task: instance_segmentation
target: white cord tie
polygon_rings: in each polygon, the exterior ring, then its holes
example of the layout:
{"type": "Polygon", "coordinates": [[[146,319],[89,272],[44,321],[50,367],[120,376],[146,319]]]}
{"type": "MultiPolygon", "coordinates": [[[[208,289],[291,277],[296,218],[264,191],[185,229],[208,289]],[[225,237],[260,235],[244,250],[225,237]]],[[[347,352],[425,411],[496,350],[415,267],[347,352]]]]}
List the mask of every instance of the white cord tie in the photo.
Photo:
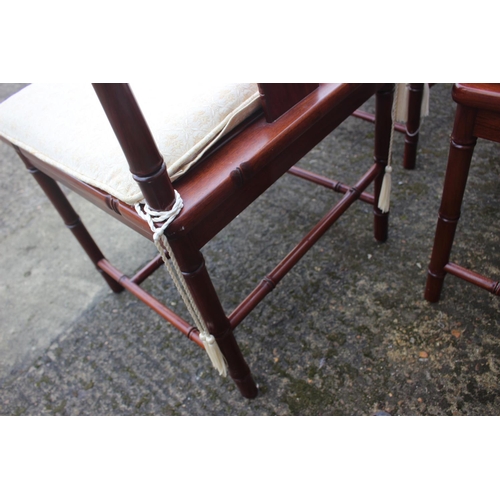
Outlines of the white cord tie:
{"type": "MultiPolygon", "coordinates": [[[[378,208],[385,213],[389,211],[390,205],[390,199],[392,184],[391,174],[392,170],[392,149],[394,134],[394,126],[395,122],[408,122],[409,90],[408,84],[400,83],[396,85],[392,111],[392,125],[388,158],[388,165],[386,167],[379,198],[378,208]]],[[[421,119],[429,114],[429,83],[424,84],[421,107],[421,119]]],[[[418,128],[414,133],[405,133],[410,137],[416,136],[420,132],[421,121],[418,128]]]]}
{"type": "Polygon", "coordinates": [[[182,199],[177,191],[175,191],[175,201],[173,207],[169,211],[161,212],[153,210],[146,203],[142,208],[140,204],[135,205],[136,210],[143,220],[147,221],[154,235],[154,241],[160,239],[168,225],[173,221],[183,208],[183,203],[182,199]],[[156,224],[163,222],[162,226],[157,227],[156,224]]]}
{"type": "Polygon", "coordinates": [[[153,210],[145,203],[142,207],[139,203],[134,206],[138,214],[143,220],[147,221],[153,233],[153,240],[172,279],[194,321],[195,324],[200,334],[200,338],[213,365],[218,370],[220,375],[224,377],[227,375],[227,369],[226,362],[213,335],[210,334],[199,310],[196,305],[188,286],[176,260],[173,252],[164,233],[169,224],[173,221],[183,208],[183,203],[182,199],[177,191],[175,191],[175,201],[171,210],[162,212],[153,210]],[[170,259],[166,256],[168,252],[170,259]],[[161,226],[155,225],[161,223],[161,226]]]}
{"type": "Polygon", "coordinates": [[[378,208],[384,213],[389,212],[390,206],[390,200],[392,184],[392,175],[391,177],[392,169],[392,151],[394,136],[396,118],[399,101],[399,92],[401,87],[401,83],[396,85],[394,100],[393,101],[391,117],[392,121],[388,156],[388,160],[383,179],[378,204],[378,208]]]}

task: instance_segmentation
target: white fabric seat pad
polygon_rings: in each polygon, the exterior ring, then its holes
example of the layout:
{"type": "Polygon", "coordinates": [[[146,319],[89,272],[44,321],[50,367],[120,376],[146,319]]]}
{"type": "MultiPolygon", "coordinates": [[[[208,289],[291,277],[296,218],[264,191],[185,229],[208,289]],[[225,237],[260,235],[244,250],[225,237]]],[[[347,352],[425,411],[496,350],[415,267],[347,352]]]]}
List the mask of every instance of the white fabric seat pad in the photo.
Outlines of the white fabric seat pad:
{"type": "MultiPolygon", "coordinates": [[[[90,84],[49,84],[44,83],[30,85],[0,104],[0,135],[13,144],[51,165],[86,183],[103,190],[127,204],[133,204],[142,200],[143,196],[137,184],[133,179],[121,148],[94,90],[90,84]]],[[[214,142],[235,127],[261,106],[257,84],[200,84],[143,83],[130,85],[150,128],[159,150],[165,161],[170,178],[174,180],[186,172],[214,142]]]]}

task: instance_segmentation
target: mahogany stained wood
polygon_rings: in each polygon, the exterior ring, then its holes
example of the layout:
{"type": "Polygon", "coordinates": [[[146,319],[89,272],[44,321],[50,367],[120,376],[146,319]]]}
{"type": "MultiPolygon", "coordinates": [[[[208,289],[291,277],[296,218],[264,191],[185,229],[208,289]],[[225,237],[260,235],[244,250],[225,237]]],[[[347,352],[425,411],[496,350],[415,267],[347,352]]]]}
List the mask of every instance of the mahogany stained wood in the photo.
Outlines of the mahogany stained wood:
{"type": "Polygon", "coordinates": [[[352,105],[366,100],[376,92],[378,86],[369,84],[359,86],[355,84],[324,84],[315,92],[307,97],[279,120],[271,124],[263,118],[253,124],[232,141],[231,148],[218,152],[199,164],[200,168],[193,169],[176,181],[175,186],[183,198],[185,208],[167,229],[167,234],[172,238],[180,237],[181,233],[191,232],[196,245],[201,248],[235,217],[283,175],[292,166],[331,132],[351,114],[352,105]],[[218,214],[217,219],[210,216],[215,209],[218,214]]]}
{"type": "MultiPolygon", "coordinates": [[[[169,208],[173,200],[173,188],[180,192],[185,207],[168,229],[166,235],[196,303],[210,332],[215,338],[227,362],[230,374],[243,396],[250,398],[257,396],[257,387],[232,331],[278,283],[326,231],[356,200],[360,199],[374,205],[374,235],[380,241],[386,240],[388,215],[382,213],[376,208],[389,147],[393,85],[377,84],[281,84],[277,86],[262,83],[264,108],[267,115],[256,113],[218,144],[185,175],[172,183],[140,110],[128,86],[124,84],[95,84],[95,89],[130,165],[131,173],[140,186],[149,205],[158,209],[169,208]],[[342,193],[342,199],[318,222],[232,314],[225,314],[207,270],[200,249],[287,171],[342,193]],[[373,95],[376,96],[375,161],[352,187],[294,167],[295,163],[331,132],[373,95]],[[370,184],[374,184],[374,194],[364,193],[370,184]]],[[[116,199],[103,191],[79,181],[23,151],[17,150],[28,167],[49,179],[51,184],[62,183],[117,219],[150,239],[152,235],[147,223],[138,216],[134,208],[116,199]]],[[[108,262],[100,252],[94,253],[93,249],[89,255],[97,267],[118,290],[125,288],[149,306],[194,342],[202,346],[196,329],[138,286],[162,264],[157,257],[130,279],[108,262]]],[[[84,247],[93,248],[90,240],[83,238],[81,242],[84,247]]],[[[53,201],[56,205],[61,202],[57,196],[53,201]]]]}
{"type": "Polygon", "coordinates": [[[351,188],[345,194],[341,201],[336,204],[313,228],[299,243],[278,265],[275,269],[264,278],[254,290],[233,312],[229,317],[231,325],[234,328],[247,316],[266,295],[272,291],[285,276],[314,245],[353,203],[358,199],[367,187],[381,172],[380,165],[374,164],[370,170],[361,178],[355,186],[351,188]]]}
{"type": "MultiPolygon", "coordinates": [[[[357,109],[352,115],[358,118],[362,119],[371,123],[375,123],[375,114],[371,113],[361,110],[357,109]]],[[[400,123],[396,122],[394,125],[394,128],[397,132],[402,133],[406,133],[406,126],[400,123]]]]}
{"type": "Polygon", "coordinates": [[[134,275],[131,279],[132,282],[138,285],[144,281],[163,265],[163,260],[161,255],[158,255],[153,259],[134,275]]]}
{"type": "Polygon", "coordinates": [[[421,109],[424,91],[424,83],[409,83],[409,90],[408,115],[406,124],[404,153],[403,162],[404,168],[409,169],[414,169],[416,165],[417,151],[419,136],[419,131],[421,123],[421,109]]]}
{"type": "Polygon", "coordinates": [[[478,138],[500,142],[500,84],[456,84],[453,88],[452,95],[457,105],[440,208],[431,258],[429,265],[424,297],[431,302],[436,302],[440,299],[446,274],[451,274],[490,292],[495,295],[500,295],[500,287],[498,282],[450,261],[456,230],[459,220],[474,149],[478,138]]]}
{"type": "MultiPolygon", "coordinates": [[[[408,118],[406,124],[395,123],[394,127],[395,131],[405,134],[405,143],[403,161],[404,168],[410,170],[416,168],[417,151],[419,136],[419,131],[421,120],[421,108],[424,88],[424,84],[420,83],[410,83],[409,89],[408,118]]],[[[356,110],[352,115],[374,124],[375,120],[375,115],[362,110],[356,110]]]]}
{"type": "Polygon", "coordinates": [[[282,114],[286,112],[310,93],[320,86],[316,83],[295,83],[291,84],[275,83],[259,83],[259,88],[261,100],[267,122],[272,122],[278,119],[282,114]]]}
{"type": "Polygon", "coordinates": [[[169,322],[182,333],[191,340],[195,342],[199,347],[203,347],[203,344],[196,329],[190,325],[176,314],[144,290],[135,282],[116,268],[104,258],[98,262],[98,267],[108,276],[112,277],[126,289],[146,304],[158,314],[169,322]]]}
{"type": "MultiPolygon", "coordinates": [[[[288,173],[295,176],[322,186],[336,192],[342,193],[344,194],[352,189],[351,187],[340,182],[330,179],[318,174],[306,170],[296,166],[294,166],[289,169],[288,173]]],[[[374,196],[369,193],[361,192],[359,199],[372,205],[374,204],[374,196]]]]}
{"type": "Polygon", "coordinates": [[[94,88],[123,151],[127,159],[132,176],[139,186],[149,206],[155,210],[161,211],[170,209],[174,204],[175,196],[172,184],[168,176],[165,164],[147,124],[128,84],[94,84],[94,88]]]}
{"type": "Polygon", "coordinates": [[[124,290],[120,283],[107,274],[102,272],[97,264],[105,257],[83,224],[80,218],[66,197],[57,183],[50,177],[29,164],[25,157],[21,154],[19,149],[15,148],[30,173],[36,180],[63,220],[66,226],[72,233],[109,286],[113,292],[118,293],[124,290]]]}

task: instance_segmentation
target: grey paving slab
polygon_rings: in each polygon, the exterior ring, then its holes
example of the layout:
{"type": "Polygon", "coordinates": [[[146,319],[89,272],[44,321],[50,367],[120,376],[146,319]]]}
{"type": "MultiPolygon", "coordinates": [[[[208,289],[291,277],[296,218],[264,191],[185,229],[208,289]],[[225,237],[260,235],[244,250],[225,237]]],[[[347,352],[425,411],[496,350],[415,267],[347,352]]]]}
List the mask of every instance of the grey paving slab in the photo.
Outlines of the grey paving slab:
{"type": "MultiPolygon", "coordinates": [[[[0,290],[0,379],[32,362],[95,300],[107,292],[107,287],[101,277],[95,273],[93,267],[35,181],[31,177],[13,150],[4,143],[0,141],[0,193],[3,200],[0,218],[0,267],[1,271],[0,290]]],[[[140,266],[154,252],[150,243],[105,215],[100,211],[71,192],[69,198],[103,249],[111,258],[122,262],[129,271],[140,266]]],[[[0,101],[22,88],[23,84],[2,84],[0,88],[0,101]]]]}

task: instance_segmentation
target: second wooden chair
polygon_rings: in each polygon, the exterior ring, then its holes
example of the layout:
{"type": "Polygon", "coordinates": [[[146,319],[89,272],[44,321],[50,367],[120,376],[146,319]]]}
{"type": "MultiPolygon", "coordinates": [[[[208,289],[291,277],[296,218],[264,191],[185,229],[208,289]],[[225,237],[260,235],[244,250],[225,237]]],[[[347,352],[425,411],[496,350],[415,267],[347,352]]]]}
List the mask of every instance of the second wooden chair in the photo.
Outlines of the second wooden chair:
{"type": "Polygon", "coordinates": [[[457,104],[443,191],[426,285],[425,298],[431,302],[437,302],[440,298],[445,277],[447,273],[473,284],[495,295],[500,295],[500,283],[494,280],[451,261],[451,254],[456,230],[461,214],[461,209],[474,150],[478,138],[500,143],[500,84],[457,84],[453,86],[452,95],[457,104]]]}

